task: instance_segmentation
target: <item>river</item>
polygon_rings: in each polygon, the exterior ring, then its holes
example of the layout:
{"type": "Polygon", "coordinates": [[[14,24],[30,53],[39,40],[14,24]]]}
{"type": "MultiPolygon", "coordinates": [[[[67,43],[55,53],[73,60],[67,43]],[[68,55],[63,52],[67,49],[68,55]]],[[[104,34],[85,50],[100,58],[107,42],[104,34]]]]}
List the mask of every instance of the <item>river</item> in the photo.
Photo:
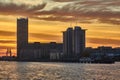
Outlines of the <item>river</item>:
{"type": "Polygon", "coordinates": [[[116,62],[115,64],[89,64],[73,63],[63,63],[47,62],[13,62],[1,61],[0,64],[0,80],[120,80],[120,62],[116,62]]]}

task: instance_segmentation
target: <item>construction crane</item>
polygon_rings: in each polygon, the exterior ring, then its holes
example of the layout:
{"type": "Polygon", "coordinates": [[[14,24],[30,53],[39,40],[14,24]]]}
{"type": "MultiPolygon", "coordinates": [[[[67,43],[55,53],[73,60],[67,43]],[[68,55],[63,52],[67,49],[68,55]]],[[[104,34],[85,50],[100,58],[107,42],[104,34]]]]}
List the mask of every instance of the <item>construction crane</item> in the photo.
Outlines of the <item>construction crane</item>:
{"type": "Polygon", "coordinates": [[[6,55],[6,57],[10,56],[11,57],[12,56],[12,52],[10,48],[7,48],[6,55]]]}

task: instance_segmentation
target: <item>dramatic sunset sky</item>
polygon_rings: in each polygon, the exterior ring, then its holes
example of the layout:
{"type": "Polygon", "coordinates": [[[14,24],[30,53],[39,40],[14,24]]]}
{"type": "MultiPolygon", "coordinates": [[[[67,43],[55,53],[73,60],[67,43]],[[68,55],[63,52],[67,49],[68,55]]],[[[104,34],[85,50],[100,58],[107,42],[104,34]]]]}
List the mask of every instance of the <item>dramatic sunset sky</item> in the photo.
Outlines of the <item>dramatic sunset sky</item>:
{"type": "Polygon", "coordinates": [[[28,17],[29,19],[29,42],[36,42],[34,41],[41,42],[49,42],[51,41],[62,42],[62,34],[61,32],[66,30],[66,28],[70,27],[70,24],[73,28],[76,24],[77,25],[81,26],[83,29],[87,29],[86,34],[86,46],[89,47],[105,46],[120,47],[120,0],[0,0],[0,53],[1,55],[5,53],[6,48],[11,48],[14,53],[16,52],[16,19],[20,17],[28,17]]]}

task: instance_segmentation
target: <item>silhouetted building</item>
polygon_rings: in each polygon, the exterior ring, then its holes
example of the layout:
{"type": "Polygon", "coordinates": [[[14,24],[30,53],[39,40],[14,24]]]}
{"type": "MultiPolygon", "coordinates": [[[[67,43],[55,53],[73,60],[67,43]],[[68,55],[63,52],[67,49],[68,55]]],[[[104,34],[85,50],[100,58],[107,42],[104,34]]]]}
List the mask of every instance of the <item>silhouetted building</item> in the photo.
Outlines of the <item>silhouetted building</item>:
{"type": "Polygon", "coordinates": [[[73,56],[73,29],[72,28],[68,28],[67,31],[63,32],[63,49],[64,57],[67,58],[72,58],[73,56]]]}
{"type": "Polygon", "coordinates": [[[47,43],[43,43],[36,42],[32,43],[28,43],[28,45],[23,46],[20,52],[21,56],[22,59],[20,60],[36,60],[45,59],[49,59],[49,44],[47,43]]]}
{"type": "MultiPolygon", "coordinates": [[[[78,60],[85,61],[83,60],[88,61],[92,60],[100,62],[98,61],[100,61],[104,62],[105,60],[109,61],[109,60],[113,59],[117,61],[120,61],[120,48],[104,47],[104,46],[93,49],[94,48],[86,48],[86,52],[85,49],[85,29],[81,29],[81,27],[77,26],[75,26],[74,30],[73,28],[69,28],[65,31],[63,33],[63,44],[61,43],[52,42],[50,43],[42,43],[38,42],[30,43],[28,41],[28,18],[20,18],[18,19],[17,20],[17,56],[18,60],[37,61],[55,61],[60,60],[60,61],[64,60],[69,61],[80,61],[78,60]],[[88,56],[86,57],[88,58],[81,58],[81,55],[84,55],[84,57],[88,56]]],[[[10,50],[8,49],[6,53],[6,57],[1,58],[4,60],[16,60],[16,58],[12,57],[11,48],[10,50]],[[10,57],[7,55],[10,54],[10,57]]]]}
{"type": "Polygon", "coordinates": [[[18,60],[29,60],[27,61],[31,60],[35,60],[40,61],[45,60],[56,59],[60,58],[59,54],[61,54],[63,48],[62,47],[62,43],[50,42],[52,43],[42,43],[38,42],[30,43],[28,41],[28,18],[21,18],[17,19],[17,54],[18,60]],[[57,54],[57,58],[56,56],[57,54]]]}
{"type": "Polygon", "coordinates": [[[76,57],[80,58],[81,57],[81,53],[84,51],[85,47],[85,30],[80,28],[79,26],[75,26],[74,32],[73,35],[74,33],[73,38],[73,42],[74,40],[73,44],[74,46],[73,51],[76,56],[76,57]]]}
{"type": "Polygon", "coordinates": [[[55,61],[57,61],[61,59],[63,51],[63,47],[62,43],[51,42],[50,44],[49,42],[50,50],[50,60],[55,61]]]}
{"type": "Polygon", "coordinates": [[[65,31],[63,33],[63,48],[64,58],[67,59],[79,59],[81,55],[82,51],[83,52],[85,48],[85,30],[81,29],[79,26],[75,26],[75,27],[74,31],[73,28],[69,28],[65,31]]]}
{"type": "Polygon", "coordinates": [[[21,56],[22,54],[20,52],[23,46],[27,45],[28,43],[28,18],[21,18],[17,19],[17,57],[19,58],[23,58],[21,56]]]}
{"type": "Polygon", "coordinates": [[[59,56],[62,51],[62,45],[60,42],[59,44],[57,43],[52,44],[54,43],[43,43],[35,42],[33,43],[28,43],[28,45],[23,46],[20,52],[21,56],[21,60],[34,60],[41,61],[48,60],[52,59],[50,60],[54,59],[58,59],[60,56],[59,56]],[[57,55],[57,58],[56,57],[57,55]]]}

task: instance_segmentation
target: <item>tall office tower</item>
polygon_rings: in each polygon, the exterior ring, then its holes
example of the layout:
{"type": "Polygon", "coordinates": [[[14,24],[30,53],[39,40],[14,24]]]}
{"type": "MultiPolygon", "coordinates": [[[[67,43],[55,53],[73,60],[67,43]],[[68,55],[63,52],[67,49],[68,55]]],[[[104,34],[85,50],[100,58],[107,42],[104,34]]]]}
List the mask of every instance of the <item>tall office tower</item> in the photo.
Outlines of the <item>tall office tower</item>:
{"type": "Polygon", "coordinates": [[[73,28],[68,28],[66,32],[65,30],[63,33],[63,49],[64,57],[67,58],[72,58],[73,56],[73,28]]]}
{"type": "Polygon", "coordinates": [[[74,33],[74,39],[73,44],[74,46],[73,51],[76,57],[76,58],[80,58],[82,52],[84,51],[85,47],[85,30],[80,28],[79,26],[75,26],[74,33]]]}
{"type": "Polygon", "coordinates": [[[79,26],[75,26],[75,27],[74,31],[73,28],[68,28],[66,32],[65,30],[63,33],[63,48],[64,58],[75,59],[79,59],[81,55],[82,51],[83,52],[85,48],[85,30],[80,28],[79,26]]]}
{"type": "Polygon", "coordinates": [[[18,19],[17,20],[17,57],[20,58],[21,58],[22,54],[21,52],[20,54],[22,47],[23,46],[28,44],[28,18],[20,18],[18,19]]]}

